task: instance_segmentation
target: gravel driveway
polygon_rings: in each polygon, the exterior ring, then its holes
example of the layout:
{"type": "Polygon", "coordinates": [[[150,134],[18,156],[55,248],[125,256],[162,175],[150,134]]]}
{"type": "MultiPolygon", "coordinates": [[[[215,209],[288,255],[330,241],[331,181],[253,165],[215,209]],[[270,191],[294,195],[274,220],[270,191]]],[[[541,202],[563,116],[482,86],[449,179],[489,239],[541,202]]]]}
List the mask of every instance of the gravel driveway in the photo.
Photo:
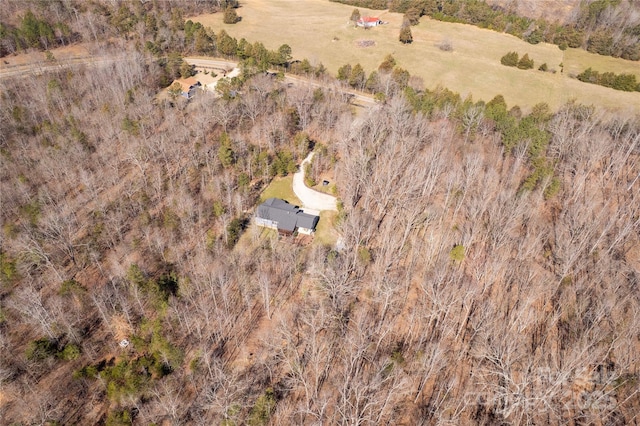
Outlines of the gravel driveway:
{"type": "Polygon", "coordinates": [[[304,173],[305,165],[310,162],[314,154],[312,151],[303,161],[300,166],[299,171],[294,174],[293,179],[293,190],[297,197],[303,202],[301,207],[318,211],[325,210],[332,210],[337,211],[337,199],[331,195],[319,192],[309,188],[304,183],[304,173]]]}

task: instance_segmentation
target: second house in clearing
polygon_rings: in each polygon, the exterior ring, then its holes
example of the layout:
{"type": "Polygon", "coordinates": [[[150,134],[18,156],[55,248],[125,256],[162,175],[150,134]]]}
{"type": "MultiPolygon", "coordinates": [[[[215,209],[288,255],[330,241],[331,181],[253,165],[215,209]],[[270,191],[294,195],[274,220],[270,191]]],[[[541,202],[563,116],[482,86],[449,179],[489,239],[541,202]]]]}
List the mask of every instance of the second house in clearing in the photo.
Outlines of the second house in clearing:
{"type": "Polygon", "coordinates": [[[268,198],[265,202],[258,206],[255,221],[258,225],[277,230],[279,233],[288,235],[292,234],[296,231],[302,234],[310,235],[314,232],[320,217],[318,216],[306,213],[297,206],[291,204],[284,200],[276,198],[268,198]]]}

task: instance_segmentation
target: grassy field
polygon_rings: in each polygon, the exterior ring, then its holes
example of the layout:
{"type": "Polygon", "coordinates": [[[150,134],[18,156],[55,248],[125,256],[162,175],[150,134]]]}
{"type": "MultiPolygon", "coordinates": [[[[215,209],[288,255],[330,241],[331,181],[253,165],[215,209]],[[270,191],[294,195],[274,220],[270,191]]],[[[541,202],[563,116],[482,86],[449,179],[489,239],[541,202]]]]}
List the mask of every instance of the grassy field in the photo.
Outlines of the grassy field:
{"type": "Polygon", "coordinates": [[[335,228],[335,223],[338,213],[334,211],[322,211],[320,214],[320,219],[317,226],[314,238],[314,243],[334,247],[339,236],[335,228]]]}
{"type": "Polygon", "coordinates": [[[596,55],[581,49],[568,49],[565,53],[565,72],[578,74],[590,67],[600,72],[613,72],[618,74],[622,73],[635,74],[640,82],[640,62],[625,60],[608,56],[596,55]]]}
{"type": "Polygon", "coordinates": [[[303,205],[299,199],[292,190],[293,175],[290,175],[283,178],[275,177],[270,184],[262,193],[260,197],[260,202],[263,202],[272,197],[285,200],[294,205],[303,205]]]}
{"type": "Polygon", "coordinates": [[[640,93],[628,93],[583,83],[569,77],[570,73],[578,73],[590,66],[599,71],[630,72],[640,76],[640,63],[605,57],[574,49],[563,52],[554,45],[544,44],[532,45],[512,36],[468,25],[444,23],[423,17],[419,25],[412,28],[414,44],[404,46],[397,41],[402,19],[401,14],[360,9],[362,15],[378,16],[389,24],[368,30],[356,29],[348,21],[353,7],[322,0],[244,0],[238,10],[243,21],[234,25],[222,24],[222,14],[202,15],[191,19],[217,30],[223,29],[238,39],[243,37],[250,41],[261,41],[268,49],[276,49],[283,43],[290,44],[295,59],[307,58],[313,63],[322,62],[333,75],[341,65],[361,63],[367,73],[376,68],[387,54],[393,54],[400,66],[423,79],[426,88],[432,89],[440,85],[460,93],[464,97],[472,95],[473,99],[489,101],[497,94],[502,94],[510,106],[517,104],[526,109],[540,102],[546,102],[554,109],[571,99],[587,104],[601,105],[608,108],[640,111],[640,93]],[[555,74],[531,70],[525,71],[502,66],[499,59],[509,51],[528,53],[538,67],[542,62],[559,72],[555,74]],[[436,45],[446,39],[453,45],[453,52],[442,52],[436,45]],[[374,40],[376,46],[363,48],[357,47],[358,40],[374,40]],[[560,74],[560,62],[565,64],[565,72],[560,74]]]}

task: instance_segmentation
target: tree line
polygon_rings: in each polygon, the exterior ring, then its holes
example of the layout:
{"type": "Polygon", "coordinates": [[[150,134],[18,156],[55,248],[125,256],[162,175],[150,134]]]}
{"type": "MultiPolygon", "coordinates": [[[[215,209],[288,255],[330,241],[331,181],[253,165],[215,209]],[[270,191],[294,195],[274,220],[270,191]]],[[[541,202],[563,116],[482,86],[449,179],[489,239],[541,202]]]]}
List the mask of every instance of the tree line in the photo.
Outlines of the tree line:
{"type": "Polygon", "coordinates": [[[31,48],[43,49],[44,50],[66,45],[78,41],[80,37],[79,33],[73,31],[64,21],[60,21],[52,23],[46,19],[37,17],[31,10],[27,10],[17,26],[13,26],[7,23],[0,22],[0,57],[2,57],[31,48]]]}
{"type": "Polygon", "coordinates": [[[638,83],[634,74],[628,74],[624,73],[618,74],[611,72],[607,72],[601,73],[591,68],[589,68],[576,76],[577,79],[584,82],[600,85],[618,90],[627,91],[640,91],[640,83],[638,83]]]}

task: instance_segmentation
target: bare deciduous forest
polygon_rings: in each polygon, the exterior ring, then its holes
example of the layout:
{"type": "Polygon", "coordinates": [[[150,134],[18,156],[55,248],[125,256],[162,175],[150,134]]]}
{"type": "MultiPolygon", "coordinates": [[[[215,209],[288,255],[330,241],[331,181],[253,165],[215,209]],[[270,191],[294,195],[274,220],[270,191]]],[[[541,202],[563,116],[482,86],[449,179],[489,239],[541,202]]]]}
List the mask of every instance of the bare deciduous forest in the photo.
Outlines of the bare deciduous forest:
{"type": "MultiPolygon", "coordinates": [[[[73,28],[83,40],[110,40],[94,47],[114,58],[102,64],[1,80],[0,155],[1,232],[0,273],[0,416],[5,424],[351,424],[525,424],[582,425],[637,424],[640,407],[640,116],[619,117],[595,107],[568,103],[557,112],[540,105],[526,115],[497,98],[485,104],[442,91],[426,93],[410,78],[381,67],[376,83],[385,100],[357,113],[331,77],[321,76],[327,88],[287,83],[267,74],[245,72],[235,96],[201,95],[189,100],[156,97],[167,74],[166,63],[113,31],[106,17],[87,9],[88,26],[73,28]],[[339,247],[298,244],[263,233],[250,222],[261,192],[276,175],[286,175],[315,146],[325,150],[313,172],[333,172],[341,207],[338,217],[339,247]]],[[[188,42],[179,30],[158,24],[157,46],[188,42]]],[[[220,2],[195,2],[193,7],[221,8],[220,2]]],[[[177,9],[157,11],[168,23],[177,9]]],[[[140,21],[135,31],[146,33],[140,21]]]]}

